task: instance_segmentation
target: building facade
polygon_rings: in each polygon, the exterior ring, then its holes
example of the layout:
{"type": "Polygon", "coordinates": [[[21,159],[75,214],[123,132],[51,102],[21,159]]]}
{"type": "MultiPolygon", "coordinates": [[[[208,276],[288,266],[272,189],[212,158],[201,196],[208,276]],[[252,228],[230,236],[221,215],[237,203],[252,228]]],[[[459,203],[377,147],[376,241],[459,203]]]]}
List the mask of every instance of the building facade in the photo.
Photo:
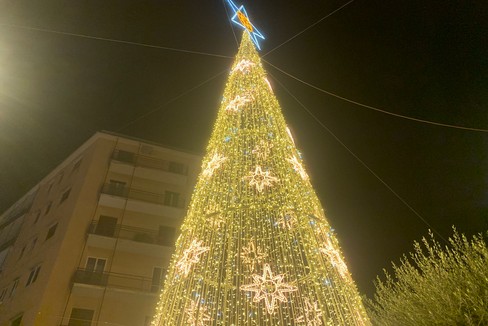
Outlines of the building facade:
{"type": "Polygon", "coordinates": [[[195,155],[115,134],[101,132],[94,135],[0,217],[0,326],[35,325],[50,326],[71,325],[123,325],[132,326],[149,325],[157,302],[161,284],[174,249],[174,245],[200,166],[201,157],[195,155]]]}

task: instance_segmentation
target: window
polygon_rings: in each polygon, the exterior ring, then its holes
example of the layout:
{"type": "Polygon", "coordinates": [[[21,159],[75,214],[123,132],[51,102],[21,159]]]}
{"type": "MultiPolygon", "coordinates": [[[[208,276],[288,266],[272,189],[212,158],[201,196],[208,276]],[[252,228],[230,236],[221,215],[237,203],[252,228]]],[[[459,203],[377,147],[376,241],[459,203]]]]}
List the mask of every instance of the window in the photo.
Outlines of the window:
{"type": "Polygon", "coordinates": [[[40,265],[32,269],[29,275],[29,277],[27,281],[26,286],[28,286],[36,281],[41,267],[40,265]]]}
{"type": "Polygon", "coordinates": [[[19,278],[18,278],[14,280],[12,286],[10,290],[9,297],[12,297],[15,293],[19,282],[19,278]]]}
{"type": "Polygon", "coordinates": [[[46,239],[44,240],[47,240],[54,236],[54,234],[55,234],[58,223],[55,224],[49,228],[48,232],[46,236],[46,239]]]}
{"type": "Polygon", "coordinates": [[[63,194],[60,201],[60,204],[64,202],[69,196],[71,189],[71,188],[67,190],[63,193],[63,194]]]}
{"type": "Polygon", "coordinates": [[[82,159],[79,159],[73,166],[71,173],[72,174],[78,171],[81,165],[81,163],[82,159]]]}
{"type": "Polygon", "coordinates": [[[88,272],[99,273],[103,273],[106,263],[106,259],[102,258],[90,257],[88,257],[85,269],[88,272]]]}
{"type": "Polygon", "coordinates": [[[175,229],[171,227],[164,226],[160,226],[159,228],[158,237],[158,243],[162,245],[171,246],[173,246],[175,241],[175,229]]]}
{"type": "Polygon", "coordinates": [[[124,182],[116,180],[111,179],[109,182],[109,194],[111,194],[121,196],[125,196],[126,188],[126,182],[124,182]]]}
{"type": "Polygon", "coordinates": [[[114,159],[123,162],[130,163],[134,163],[135,161],[135,155],[134,153],[122,150],[121,150],[114,152],[114,156],[113,154],[114,159]]]}
{"type": "Polygon", "coordinates": [[[98,222],[96,226],[95,233],[96,234],[104,236],[113,237],[115,233],[117,223],[118,219],[114,217],[106,216],[101,215],[103,216],[100,216],[98,222]]]}
{"type": "Polygon", "coordinates": [[[48,188],[48,192],[47,190],[48,194],[49,194],[52,189],[54,183],[52,182],[51,182],[48,188]]]}
{"type": "Polygon", "coordinates": [[[5,299],[7,291],[7,288],[4,288],[0,293],[0,303],[5,299]]]}
{"type": "Polygon", "coordinates": [[[155,267],[154,266],[153,271],[151,286],[151,292],[159,292],[161,286],[163,275],[163,269],[160,267],[155,267]]]}
{"type": "Polygon", "coordinates": [[[35,225],[38,221],[41,213],[42,212],[38,211],[37,212],[34,219],[34,223],[35,225]]]}
{"type": "Polygon", "coordinates": [[[22,324],[22,319],[23,315],[21,315],[15,318],[11,321],[10,326],[21,326],[22,324]]]}
{"type": "Polygon", "coordinates": [[[171,161],[170,163],[169,161],[169,171],[174,173],[181,174],[186,174],[186,172],[185,165],[181,163],[171,161]]]}
{"type": "Polygon", "coordinates": [[[180,194],[175,192],[169,191],[165,191],[164,200],[164,205],[176,207],[178,207],[179,201],[179,196],[180,194]]]}
{"type": "Polygon", "coordinates": [[[46,208],[44,215],[48,214],[51,208],[52,204],[52,202],[49,202],[46,208]]]}
{"type": "Polygon", "coordinates": [[[93,318],[94,312],[94,310],[78,308],[72,308],[72,309],[69,321],[68,326],[90,326],[93,318]]]}

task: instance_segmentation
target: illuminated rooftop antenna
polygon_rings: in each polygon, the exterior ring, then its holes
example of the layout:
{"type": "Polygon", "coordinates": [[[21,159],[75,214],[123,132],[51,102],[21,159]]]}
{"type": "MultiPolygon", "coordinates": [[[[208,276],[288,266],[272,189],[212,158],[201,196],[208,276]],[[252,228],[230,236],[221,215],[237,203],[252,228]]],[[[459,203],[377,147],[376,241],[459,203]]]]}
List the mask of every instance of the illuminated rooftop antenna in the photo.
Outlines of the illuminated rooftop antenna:
{"type": "Polygon", "coordinates": [[[261,50],[258,39],[265,39],[261,33],[251,22],[244,6],[242,4],[239,8],[232,0],[226,0],[229,4],[233,11],[233,16],[231,19],[235,24],[246,30],[249,34],[253,42],[256,46],[258,50],[261,50]]]}

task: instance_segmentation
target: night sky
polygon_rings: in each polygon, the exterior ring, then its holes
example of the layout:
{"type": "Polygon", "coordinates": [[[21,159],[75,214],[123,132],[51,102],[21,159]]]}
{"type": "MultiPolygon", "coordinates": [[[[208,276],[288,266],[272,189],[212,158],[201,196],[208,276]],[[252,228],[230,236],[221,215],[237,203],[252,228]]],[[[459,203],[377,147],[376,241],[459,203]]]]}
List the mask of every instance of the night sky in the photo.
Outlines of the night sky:
{"type": "MultiPolygon", "coordinates": [[[[52,0],[36,1],[2,0],[0,4],[0,211],[4,211],[96,131],[108,130],[203,154],[209,137],[237,45],[222,1],[155,1],[99,0],[69,1],[52,0]],[[225,57],[187,53],[125,43],[107,41],[103,38],[221,55],[225,57]],[[80,34],[101,39],[74,36],[60,33],[80,34]]],[[[448,238],[453,224],[462,232],[471,234],[488,230],[488,133],[447,128],[401,119],[355,105],[322,93],[285,75],[265,62],[274,89],[330,222],[336,230],[349,267],[362,292],[372,295],[374,277],[403,253],[411,250],[413,241],[427,234],[429,227],[374,176],[296,101],[291,94],[439,233],[448,238]]],[[[267,1],[244,1],[252,21],[266,37],[261,52],[265,60],[292,75],[316,86],[349,99],[399,114],[441,123],[488,129],[488,2],[463,0],[445,1],[354,1],[282,46],[277,47],[348,1],[267,1]]],[[[239,40],[242,31],[234,29],[239,40]]]]}

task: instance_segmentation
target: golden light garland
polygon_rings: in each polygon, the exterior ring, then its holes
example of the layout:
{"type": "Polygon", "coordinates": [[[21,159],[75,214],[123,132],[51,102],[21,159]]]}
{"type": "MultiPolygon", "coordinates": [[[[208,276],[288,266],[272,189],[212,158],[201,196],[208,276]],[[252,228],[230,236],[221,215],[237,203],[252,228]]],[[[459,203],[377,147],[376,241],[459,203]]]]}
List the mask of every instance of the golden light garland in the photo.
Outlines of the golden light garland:
{"type": "Polygon", "coordinates": [[[297,291],[297,287],[283,282],[284,276],[283,274],[279,275],[274,275],[269,264],[264,264],[262,275],[254,274],[252,275],[253,283],[248,285],[244,285],[240,287],[241,290],[255,292],[256,294],[253,300],[255,303],[264,300],[267,312],[271,314],[275,313],[275,308],[278,302],[277,301],[286,302],[285,292],[286,293],[297,291]]]}
{"type": "Polygon", "coordinates": [[[321,205],[314,191],[277,101],[268,82],[258,54],[246,31],[225,88],[220,108],[203,162],[202,171],[197,182],[166,277],[152,326],[265,326],[370,325],[358,292],[348,271],[333,229],[329,226],[321,205]]]}

